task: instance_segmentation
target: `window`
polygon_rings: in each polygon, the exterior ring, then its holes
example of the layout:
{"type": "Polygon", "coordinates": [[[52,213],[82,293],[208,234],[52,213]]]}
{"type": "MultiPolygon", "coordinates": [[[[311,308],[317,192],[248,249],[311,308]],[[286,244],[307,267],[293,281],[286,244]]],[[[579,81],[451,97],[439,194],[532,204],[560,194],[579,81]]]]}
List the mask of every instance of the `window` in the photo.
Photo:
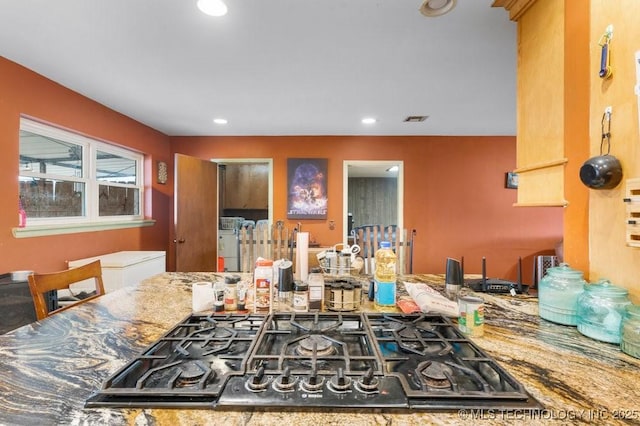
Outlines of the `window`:
{"type": "Polygon", "coordinates": [[[23,118],[20,125],[19,193],[21,202],[27,216],[27,226],[114,221],[142,219],[143,205],[143,155],[67,131],[23,118]]]}

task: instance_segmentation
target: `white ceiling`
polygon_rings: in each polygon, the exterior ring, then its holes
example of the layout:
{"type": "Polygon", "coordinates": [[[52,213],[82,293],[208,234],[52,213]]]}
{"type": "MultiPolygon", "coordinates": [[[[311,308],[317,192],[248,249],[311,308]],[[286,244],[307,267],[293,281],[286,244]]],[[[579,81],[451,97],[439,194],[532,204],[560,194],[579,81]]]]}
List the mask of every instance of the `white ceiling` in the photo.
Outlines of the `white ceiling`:
{"type": "Polygon", "coordinates": [[[418,10],[423,0],[226,0],[230,12],[220,19],[199,13],[195,0],[0,0],[0,54],[86,96],[169,135],[514,135],[516,126],[516,27],[504,9],[491,7],[492,0],[459,0],[456,9],[438,18],[426,18],[418,10]],[[403,123],[408,115],[428,115],[426,122],[403,123]],[[365,116],[377,117],[377,124],[366,126],[359,121],[365,116]],[[225,117],[229,124],[222,126],[212,123],[213,117],[225,117]]]}

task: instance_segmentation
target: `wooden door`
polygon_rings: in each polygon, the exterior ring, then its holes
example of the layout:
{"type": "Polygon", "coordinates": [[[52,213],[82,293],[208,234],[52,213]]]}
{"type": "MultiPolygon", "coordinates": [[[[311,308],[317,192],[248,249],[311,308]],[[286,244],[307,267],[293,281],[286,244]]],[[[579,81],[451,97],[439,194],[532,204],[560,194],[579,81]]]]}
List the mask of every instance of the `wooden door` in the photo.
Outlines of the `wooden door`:
{"type": "Polygon", "coordinates": [[[176,259],[176,271],[181,272],[216,271],[217,266],[218,226],[217,203],[217,163],[183,155],[175,154],[175,195],[174,199],[176,259]]]}

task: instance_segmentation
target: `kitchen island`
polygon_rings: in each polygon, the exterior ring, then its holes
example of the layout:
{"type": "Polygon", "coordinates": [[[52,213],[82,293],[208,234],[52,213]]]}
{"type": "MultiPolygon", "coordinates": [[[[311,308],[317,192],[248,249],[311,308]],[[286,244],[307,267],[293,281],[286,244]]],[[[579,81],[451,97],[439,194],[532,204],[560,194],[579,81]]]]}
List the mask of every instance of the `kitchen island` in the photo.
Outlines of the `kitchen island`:
{"type": "MultiPolygon", "coordinates": [[[[317,411],[261,411],[257,410],[229,411],[181,408],[171,409],[149,408],[84,408],[85,401],[108,377],[191,313],[191,287],[193,282],[220,280],[219,275],[211,273],[163,273],[132,287],[127,287],[85,304],[0,336],[0,424],[23,425],[48,424],[227,425],[324,424],[370,425],[481,424],[590,424],[640,424],[640,361],[621,352],[618,346],[598,342],[579,334],[575,328],[558,325],[540,319],[537,314],[537,299],[529,296],[481,295],[485,300],[485,319],[484,336],[473,338],[474,342],[503,366],[544,406],[544,410],[536,412],[517,411],[505,413],[490,410],[474,411],[393,413],[317,411]]],[[[442,286],[444,277],[438,275],[412,275],[403,280],[442,286]]]]}

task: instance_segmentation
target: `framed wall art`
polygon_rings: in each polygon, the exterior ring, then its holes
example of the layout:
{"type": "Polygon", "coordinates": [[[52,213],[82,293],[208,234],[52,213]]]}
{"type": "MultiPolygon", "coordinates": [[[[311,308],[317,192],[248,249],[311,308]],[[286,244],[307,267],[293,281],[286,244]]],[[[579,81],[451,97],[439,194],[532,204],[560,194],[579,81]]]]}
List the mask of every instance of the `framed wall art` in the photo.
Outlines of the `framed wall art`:
{"type": "Polygon", "coordinates": [[[157,164],[157,179],[158,183],[162,184],[166,184],[168,179],[168,168],[167,163],[162,161],[158,161],[157,164]]]}
{"type": "Polygon", "coordinates": [[[287,160],[287,183],[288,187],[287,216],[288,219],[327,219],[327,169],[328,159],[322,159],[292,158],[287,160]]]}

